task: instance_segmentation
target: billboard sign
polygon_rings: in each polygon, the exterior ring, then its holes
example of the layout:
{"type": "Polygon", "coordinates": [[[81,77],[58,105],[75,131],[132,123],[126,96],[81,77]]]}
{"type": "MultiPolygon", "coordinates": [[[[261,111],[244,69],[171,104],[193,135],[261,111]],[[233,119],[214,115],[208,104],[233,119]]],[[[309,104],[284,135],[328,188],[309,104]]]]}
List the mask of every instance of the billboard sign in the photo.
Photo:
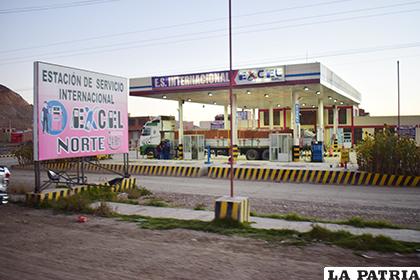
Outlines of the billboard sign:
{"type": "Polygon", "coordinates": [[[238,70],[235,79],[235,83],[238,85],[255,84],[264,83],[281,82],[285,81],[285,75],[284,66],[279,66],[277,67],[260,68],[246,69],[238,70]]]}
{"type": "Polygon", "coordinates": [[[34,159],[40,161],[44,160],[91,156],[102,154],[109,154],[128,153],[128,112],[127,108],[128,88],[128,82],[125,78],[41,62],[34,62],[34,159]]]}
{"type": "Polygon", "coordinates": [[[178,88],[193,88],[207,86],[229,86],[229,71],[219,71],[217,72],[213,72],[190,74],[182,75],[166,76],[152,77],[152,88],[155,89],[163,88],[167,89],[178,88]]]}

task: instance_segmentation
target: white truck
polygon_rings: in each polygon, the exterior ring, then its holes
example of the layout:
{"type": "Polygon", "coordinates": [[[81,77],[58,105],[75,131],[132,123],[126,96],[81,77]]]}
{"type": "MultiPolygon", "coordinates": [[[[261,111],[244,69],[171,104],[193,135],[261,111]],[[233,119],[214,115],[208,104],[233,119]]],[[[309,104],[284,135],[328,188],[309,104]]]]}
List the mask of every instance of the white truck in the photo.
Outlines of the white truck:
{"type": "Polygon", "coordinates": [[[160,116],[150,121],[146,122],[142,129],[139,141],[139,148],[142,155],[153,153],[152,154],[156,157],[158,156],[157,149],[162,140],[168,140],[175,145],[175,138],[176,122],[174,116],[160,116]]]}

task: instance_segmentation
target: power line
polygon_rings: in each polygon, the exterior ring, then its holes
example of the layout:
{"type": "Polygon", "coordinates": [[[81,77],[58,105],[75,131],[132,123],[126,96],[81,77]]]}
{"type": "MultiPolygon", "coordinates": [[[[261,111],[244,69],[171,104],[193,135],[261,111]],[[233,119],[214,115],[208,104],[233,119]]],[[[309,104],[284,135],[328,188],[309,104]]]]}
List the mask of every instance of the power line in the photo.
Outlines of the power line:
{"type": "Polygon", "coordinates": [[[92,5],[102,4],[110,2],[118,1],[120,0],[89,0],[87,1],[78,1],[74,2],[57,4],[38,6],[31,6],[27,7],[17,8],[4,9],[0,10],[0,14],[8,14],[23,13],[41,11],[59,9],[76,7],[92,5]]]}
{"type": "Polygon", "coordinates": [[[308,23],[296,24],[286,25],[278,27],[267,28],[242,32],[238,32],[235,34],[240,34],[256,32],[267,32],[267,31],[283,29],[300,27],[309,25],[320,24],[345,21],[358,19],[375,17],[382,16],[398,14],[404,13],[415,12],[420,11],[420,9],[412,9],[410,10],[406,10],[390,12],[380,13],[367,15],[363,15],[344,18],[327,20],[320,21],[316,21],[308,23]]]}
{"type": "MultiPolygon", "coordinates": [[[[350,17],[344,18],[313,22],[298,24],[286,25],[278,27],[260,29],[248,31],[239,32],[235,32],[234,36],[235,35],[247,34],[252,33],[259,32],[263,32],[280,29],[300,27],[302,26],[334,22],[365,18],[388,15],[403,13],[420,11],[420,9],[410,9],[412,10],[407,10],[375,14],[350,17]]],[[[138,48],[150,46],[155,46],[161,44],[171,44],[192,41],[207,39],[212,38],[225,37],[226,34],[222,35],[206,36],[204,37],[187,39],[183,40],[162,42],[158,44],[147,44],[134,45],[120,48],[116,48],[107,50],[99,51],[94,51],[93,53],[100,53],[109,52],[133,48],[138,48]]],[[[86,48],[81,50],[96,50],[99,48],[106,48],[121,45],[127,45],[127,43],[120,43],[102,47],[86,48]]],[[[84,53],[80,53],[58,56],[46,57],[48,58],[71,57],[69,56],[92,54],[91,52],[86,52],[84,53]]],[[[11,64],[23,62],[29,61],[27,60],[16,61],[12,62],[7,62],[12,59],[7,59],[2,61],[1,65],[11,64]]],[[[23,59],[31,57],[35,57],[33,55],[25,57],[11,58],[14,59],[23,59]]],[[[208,31],[208,33],[212,32],[225,31],[224,29],[208,31]]],[[[168,37],[164,38],[160,38],[152,39],[150,40],[163,40],[169,38],[168,37]]],[[[70,51],[64,51],[60,52],[55,53],[57,54],[63,53],[67,53],[70,51]]],[[[48,55],[52,53],[48,53],[46,54],[39,54],[36,56],[48,55]]],[[[132,43],[145,42],[143,41],[134,41],[132,43]]],[[[189,34],[185,34],[181,36],[186,36],[189,34]]],[[[177,37],[176,35],[171,37],[177,37]]]]}
{"type": "Polygon", "coordinates": [[[337,12],[311,16],[292,18],[268,22],[254,24],[241,26],[242,27],[238,27],[235,29],[240,29],[258,26],[270,24],[273,24],[298,20],[310,19],[322,17],[326,17],[340,15],[352,13],[364,12],[369,11],[381,9],[392,8],[403,6],[416,4],[420,3],[420,1],[414,1],[410,2],[400,3],[397,4],[374,7],[369,8],[357,9],[346,11],[337,12]]]}
{"type": "Polygon", "coordinates": [[[271,14],[286,11],[300,9],[313,7],[317,7],[325,5],[335,4],[339,3],[353,1],[351,0],[340,0],[338,1],[333,1],[327,2],[317,3],[306,5],[296,6],[283,8],[278,10],[269,10],[245,14],[238,16],[233,16],[233,18],[241,17],[245,17],[258,15],[265,14],[271,14]]]}
{"type": "MultiPolygon", "coordinates": [[[[6,53],[22,51],[22,50],[35,49],[53,46],[62,45],[66,45],[70,43],[81,42],[121,36],[160,30],[178,28],[176,27],[190,26],[194,24],[200,24],[226,20],[228,17],[221,17],[219,18],[209,19],[205,20],[189,22],[179,24],[163,26],[133,31],[104,35],[84,38],[80,39],[64,41],[53,43],[23,48],[0,51],[0,53],[6,53]]],[[[274,10],[270,10],[253,13],[234,16],[234,18],[246,17],[261,14],[277,13],[288,10],[292,10],[296,9],[307,8],[315,6],[321,6],[339,3],[351,1],[352,0],[338,0],[336,1],[330,1],[307,5],[290,7],[274,10]]]]}
{"type": "MultiPolygon", "coordinates": [[[[420,53],[414,53],[414,54],[382,57],[381,58],[364,60],[354,60],[353,58],[351,62],[345,62],[333,63],[329,65],[350,65],[360,63],[365,63],[381,61],[408,58],[416,57],[420,57],[420,53]]],[[[225,70],[224,65],[220,64],[215,64],[211,65],[197,67],[191,68],[185,72],[191,73],[201,71],[225,70]]],[[[297,61],[305,59],[303,55],[297,55],[288,57],[278,58],[265,59],[266,64],[268,60],[279,65],[286,60],[291,61],[297,61]]],[[[29,86],[25,88],[13,89],[15,92],[24,91],[30,91],[34,88],[29,86]]],[[[243,64],[237,64],[237,66],[243,66],[247,65],[255,60],[245,60],[239,62],[243,64]]],[[[154,73],[149,72],[147,73],[140,73],[139,76],[145,76],[143,77],[152,76],[158,76],[154,73]]],[[[381,49],[378,51],[389,50],[391,45],[384,46],[376,47],[381,49]]],[[[175,72],[180,70],[184,70],[184,68],[178,68],[166,69],[170,72],[175,72]]],[[[338,52],[344,53],[349,51],[353,52],[358,49],[350,49],[348,50],[335,51],[335,53],[338,52]]],[[[313,56],[307,58],[312,59],[318,58],[316,54],[313,56]]],[[[364,49],[359,49],[360,50],[358,54],[362,54],[364,49]]],[[[254,65],[251,67],[259,67],[261,66],[254,65]]],[[[158,74],[162,76],[162,73],[158,74]]],[[[414,44],[413,42],[409,44],[414,44]]],[[[404,45],[409,45],[408,43],[404,45]]],[[[420,41],[418,44],[420,45],[420,41]]],[[[306,60],[306,54],[305,57],[306,60]]]]}
{"type": "MultiPolygon", "coordinates": [[[[386,13],[373,15],[365,15],[348,18],[338,19],[299,24],[295,24],[272,28],[266,29],[268,28],[253,30],[247,30],[245,33],[287,28],[303,26],[321,23],[333,22],[338,21],[361,18],[391,14],[405,12],[410,12],[416,10],[407,10],[405,11],[390,12],[386,13]]],[[[146,42],[145,40],[125,42],[115,44],[111,44],[102,46],[83,48],[75,51],[83,51],[96,50],[100,48],[107,48],[121,46],[126,46],[126,48],[131,48],[127,45],[129,45],[146,42]]],[[[334,15],[351,13],[352,12],[359,12],[365,9],[355,9],[357,10],[343,11],[345,12],[323,14],[315,16],[303,17],[286,19],[281,21],[276,22],[288,21],[288,22],[292,21],[308,19],[316,17],[316,18],[334,15]]],[[[69,51],[62,51],[45,53],[21,57],[14,57],[5,59],[0,62],[5,62],[34,57],[35,56],[56,55],[74,52],[74,50],[69,51]]],[[[167,40],[168,38],[172,38],[187,37],[195,35],[200,35],[204,32],[197,32],[193,33],[187,33],[151,39],[148,38],[146,46],[149,46],[151,41],[156,41],[167,40]]],[[[420,3],[420,1],[415,1],[407,3],[390,5],[373,8],[368,8],[367,10],[388,8],[403,5],[418,3],[420,3]]],[[[225,29],[217,29],[213,30],[206,31],[206,33],[210,33],[225,32],[225,29]]],[[[236,29],[241,29],[250,27],[249,25],[237,27],[236,29]]],[[[237,32],[235,34],[242,34],[245,32],[237,32]]],[[[268,23],[261,23],[260,25],[270,24],[268,23]]],[[[137,45],[137,47],[141,47],[144,45],[137,45]]],[[[209,37],[213,38],[214,36],[209,37]]]]}
{"type": "MultiPolygon", "coordinates": [[[[252,64],[252,66],[249,65],[257,60],[247,60],[239,61],[235,66],[236,69],[241,69],[249,67],[264,67],[276,65],[281,65],[286,63],[284,62],[301,61],[308,59],[315,60],[315,59],[331,57],[351,55],[354,54],[361,54],[393,50],[420,47],[420,42],[413,42],[404,44],[388,45],[378,46],[367,48],[352,49],[324,52],[308,56],[306,54],[283,57],[271,58],[263,59],[258,60],[259,64],[252,64]]],[[[208,71],[225,70],[225,65],[219,64],[215,64],[205,67],[207,68],[199,67],[193,68],[188,71],[208,71]]],[[[416,57],[420,54],[416,54],[414,55],[398,56],[399,58],[410,57],[416,57]]],[[[174,68],[170,70],[169,68],[170,72],[175,71],[181,68],[174,68]]],[[[149,73],[149,77],[154,75],[149,73]]],[[[142,75],[143,76],[147,76],[146,74],[142,75]]],[[[354,61],[355,63],[358,61],[354,61]]]]}

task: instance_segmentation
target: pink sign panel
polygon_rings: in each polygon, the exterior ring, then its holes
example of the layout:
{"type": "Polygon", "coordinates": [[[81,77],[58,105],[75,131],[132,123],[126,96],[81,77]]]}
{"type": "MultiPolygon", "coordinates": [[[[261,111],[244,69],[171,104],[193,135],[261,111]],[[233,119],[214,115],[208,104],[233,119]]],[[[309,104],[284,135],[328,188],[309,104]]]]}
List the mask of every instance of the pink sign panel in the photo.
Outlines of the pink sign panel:
{"type": "Polygon", "coordinates": [[[106,154],[128,153],[128,114],[127,109],[128,87],[127,79],[125,78],[40,62],[35,62],[34,93],[34,159],[40,161],[44,160],[90,156],[106,154]]]}

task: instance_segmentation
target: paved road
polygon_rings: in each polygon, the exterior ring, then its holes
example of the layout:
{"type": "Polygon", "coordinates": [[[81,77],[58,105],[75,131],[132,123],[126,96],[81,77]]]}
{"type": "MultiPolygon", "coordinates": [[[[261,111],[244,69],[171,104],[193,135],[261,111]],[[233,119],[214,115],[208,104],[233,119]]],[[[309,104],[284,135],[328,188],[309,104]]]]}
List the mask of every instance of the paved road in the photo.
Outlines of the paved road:
{"type": "MultiPolygon", "coordinates": [[[[253,198],[288,200],[304,202],[327,202],[358,206],[370,206],[408,208],[416,209],[420,212],[420,188],[367,187],[365,186],[339,186],[307,184],[276,183],[270,182],[235,181],[235,195],[246,196],[253,198]]],[[[167,177],[154,176],[136,176],[138,184],[156,192],[167,192],[219,196],[228,194],[230,185],[228,180],[201,178],[167,177]]],[[[18,181],[23,183],[32,185],[33,179],[33,172],[26,170],[14,170],[12,176],[12,181],[18,181]]],[[[114,177],[113,175],[99,174],[88,174],[88,178],[93,182],[105,181],[114,177]]]]}

